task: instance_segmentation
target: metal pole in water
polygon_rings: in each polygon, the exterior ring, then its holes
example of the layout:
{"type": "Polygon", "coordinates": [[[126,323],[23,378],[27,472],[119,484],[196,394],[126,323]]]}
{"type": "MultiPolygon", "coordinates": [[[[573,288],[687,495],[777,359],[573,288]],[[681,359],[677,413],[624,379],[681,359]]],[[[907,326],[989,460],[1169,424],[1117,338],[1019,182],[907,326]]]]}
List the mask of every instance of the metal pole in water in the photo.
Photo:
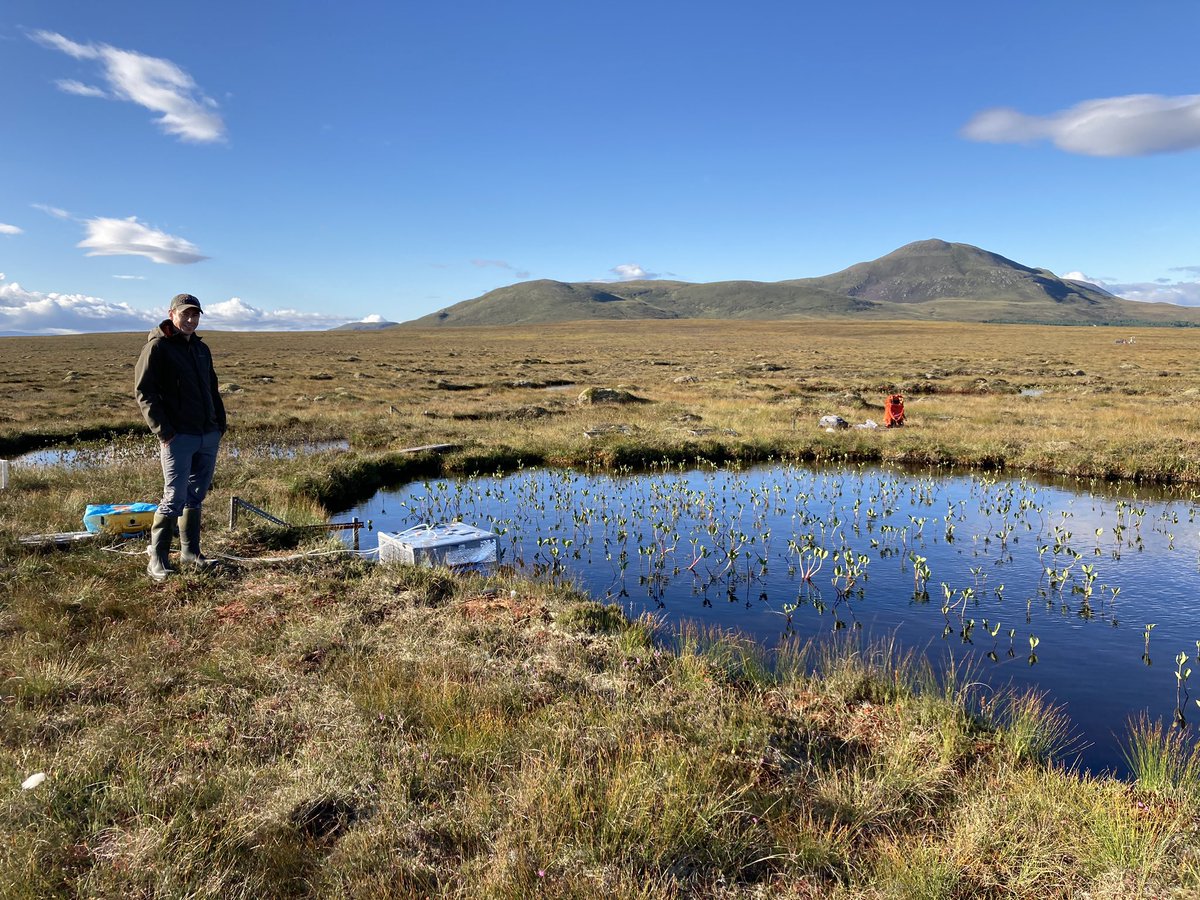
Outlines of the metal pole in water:
{"type": "Polygon", "coordinates": [[[10,465],[9,460],[0,460],[0,489],[8,489],[9,485],[10,469],[10,465]]]}

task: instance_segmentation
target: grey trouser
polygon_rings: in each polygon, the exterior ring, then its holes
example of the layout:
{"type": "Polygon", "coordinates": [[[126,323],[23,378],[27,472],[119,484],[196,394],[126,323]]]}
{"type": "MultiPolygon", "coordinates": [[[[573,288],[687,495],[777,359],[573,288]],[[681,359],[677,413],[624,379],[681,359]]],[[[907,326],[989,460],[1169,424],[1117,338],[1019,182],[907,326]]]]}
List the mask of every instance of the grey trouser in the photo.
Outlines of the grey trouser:
{"type": "Polygon", "coordinates": [[[164,494],[158,508],[159,515],[176,517],[180,515],[184,507],[199,509],[208,491],[214,474],[221,433],[215,430],[202,435],[177,433],[169,444],[160,444],[160,456],[164,479],[164,494]]]}

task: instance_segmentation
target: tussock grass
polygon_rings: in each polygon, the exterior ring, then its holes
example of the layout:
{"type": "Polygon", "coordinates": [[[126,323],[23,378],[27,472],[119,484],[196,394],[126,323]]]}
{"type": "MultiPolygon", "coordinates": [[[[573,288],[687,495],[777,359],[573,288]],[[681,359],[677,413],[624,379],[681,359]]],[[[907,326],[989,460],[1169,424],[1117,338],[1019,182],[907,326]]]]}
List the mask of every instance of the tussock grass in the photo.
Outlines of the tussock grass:
{"type": "Polygon", "coordinates": [[[1193,802],[1200,801],[1200,747],[1189,741],[1181,731],[1168,727],[1161,721],[1152,721],[1144,715],[1130,725],[1128,740],[1124,755],[1138,787],[1150,792],[1189,800],[1193,802]]]}
{"type": "Polygon", "coordinates": [[[1069,719],[1062,711],[1047,702],[1044,695],[1035,690],[1002,697],[996,714],[1001,727],[999,738],[1010,756],[1015,760],[1049,762],[1067,755],[1076,742],[1069,719]]]}
{"type": "MultiPolygon", "coordinates": [[[[970,709],[971,684],[962,673],[938,680],[917,661],[886,644],[785,645],[770,655],[734,634],[691,626],[670,634],[653,620],[632,621],[566,587],[320,557],[288,571],[234,568],[148,587],[123,559],[84,549],[71,554],[10,556],[0,655],[5,700],[0,758],[12,777],[45,770],[48,781],[0,802],[0,878],[35,897],[57,894],[283,897],[308,895],[583,896],[598,890],[614,896],[1067,896],[1111,884],[1196,887],[1188,836],[1197,825],[1193,804],[1135,801],[1127,786],[1057,770],[1029,747],[1047,744],[1010,739],[1012,716],[992,722],[970,709]],[[88,564],[96,575],[82,580],[68,570],[88,564]]],[[[1014,699],[1025,721],[1043,714],[1036,701],[1014,699]]]]}

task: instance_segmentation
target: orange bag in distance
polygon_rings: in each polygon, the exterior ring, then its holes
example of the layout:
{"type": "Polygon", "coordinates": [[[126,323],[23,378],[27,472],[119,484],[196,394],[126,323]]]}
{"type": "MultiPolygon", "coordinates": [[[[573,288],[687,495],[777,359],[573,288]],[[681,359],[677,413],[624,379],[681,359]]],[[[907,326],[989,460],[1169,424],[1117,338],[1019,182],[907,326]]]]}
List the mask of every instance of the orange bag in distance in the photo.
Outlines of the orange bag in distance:
{"type": "Polygon", "coordinates": [[[885,405],[885,411],[884,426],[888,428],[903,426],[905,417],[903,399],[902,395],[898,394],[888,395],[885,405]]]}

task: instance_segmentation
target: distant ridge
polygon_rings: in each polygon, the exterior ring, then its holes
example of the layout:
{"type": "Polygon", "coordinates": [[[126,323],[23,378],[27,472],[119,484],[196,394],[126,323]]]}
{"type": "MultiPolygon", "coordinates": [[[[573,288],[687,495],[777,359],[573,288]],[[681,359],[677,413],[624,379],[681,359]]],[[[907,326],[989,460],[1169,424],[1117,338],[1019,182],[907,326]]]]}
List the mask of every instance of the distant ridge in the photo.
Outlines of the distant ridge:
{"type": "Polygon", "coordinates": [[[650,280],[610,283],[539,280],[509,285],[403,324],[422,326],[472,326],[519,325],[599,319],[671,319],[694,318],[783,320],[792,319],[855,318],[1072,325],[1200,325],[1200,310],[1163,303],[1146,303],[1124,300],[1090,283],[1060,278],[1048,270],[1030,267],[972,245],[932,239],[913,242],[877,259],[825,276],[776,282],[737,281],[705,283],[650,280]]]}
{"type": "Polygon", "coordinates": [[[332,331],[371,331],[389,328],[397,325],[398,323],[380,320],[372,320],[347,323],[330,329],[332,331]]]}

